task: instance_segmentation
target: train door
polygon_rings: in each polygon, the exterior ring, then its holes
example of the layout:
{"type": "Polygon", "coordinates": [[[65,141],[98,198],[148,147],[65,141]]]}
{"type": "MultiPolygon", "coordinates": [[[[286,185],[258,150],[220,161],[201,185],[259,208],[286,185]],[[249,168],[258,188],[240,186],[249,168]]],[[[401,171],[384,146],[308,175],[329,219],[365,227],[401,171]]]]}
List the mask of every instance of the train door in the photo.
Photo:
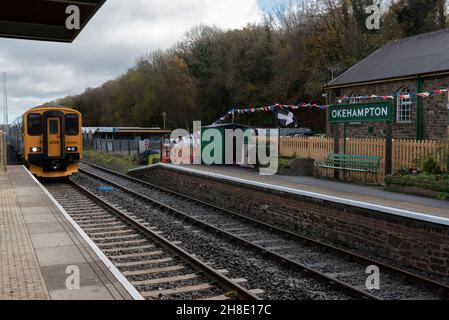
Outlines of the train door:
{"type": "Polygon", "coordinates": [[[47,117],[47,153],[48,157],[52,157],[56,158],[62,156],[61,151],[61,117],[47,117]]]}

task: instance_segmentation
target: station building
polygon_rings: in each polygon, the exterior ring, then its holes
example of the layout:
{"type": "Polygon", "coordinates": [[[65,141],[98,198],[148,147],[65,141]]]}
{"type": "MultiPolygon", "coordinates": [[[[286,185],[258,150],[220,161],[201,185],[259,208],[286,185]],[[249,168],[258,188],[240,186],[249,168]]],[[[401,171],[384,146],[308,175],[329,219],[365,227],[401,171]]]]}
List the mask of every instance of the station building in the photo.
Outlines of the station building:
{"type": "MultiPolygon", "coordinates": [[[[335,103],[345,97],[350,99],[345,103],[361,103],[366,102],[357,97],[370,95],[385,96],[406,95],[412,93],[418,93],[449,88],[449,28],[438,31],[424,34],[392,42],[372,54],[327,84],[326,88],[329,92],[331,103],[335,103]]],[[[421,140],[426,139],[433,140],[445,138],[448,134],[449,122],[449,106],[448,93],[424,98],[394,98],[394,119],[392,125],[393,139],[414,139],[421,140]]],[[[347,136],[354,138],[378,138],[385,137],[387,124],[383,123],[354,123],[347,126],[347,136]]],[[[340,130],[342,126],[337,126],[340,130]]]]}

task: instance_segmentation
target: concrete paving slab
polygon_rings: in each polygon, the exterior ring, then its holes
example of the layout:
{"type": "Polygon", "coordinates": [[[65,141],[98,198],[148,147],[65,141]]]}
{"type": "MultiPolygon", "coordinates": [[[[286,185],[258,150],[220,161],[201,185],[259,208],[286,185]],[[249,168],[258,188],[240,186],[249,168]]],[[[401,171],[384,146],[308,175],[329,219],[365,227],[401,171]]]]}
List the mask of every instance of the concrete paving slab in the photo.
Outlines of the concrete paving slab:
{"type": "Polygon", "coordinates": [[[66,290],[68,289],[63,290],[53,291],[51,294],[51,300],[78,300],[83,301],[96,300],[94,301],[103,300],[113,300],[114,298],[107,289],[101,286],[94,286],[92,287],[85,287],[78,290],[66,290]]]}
{"type": "Polygon", "coordinates": [[[67,246],[71,246],[73,243],[72,239],[70,238],[66,232],[63,232],[59,233],[49,233],[37,234],[31,235],[31,238],[35,249],[56,247],[67,246]]]}
{"type": "MultiPolygon", "coordinates": [[[[41,300],[53,299],[60,300],[115,300],[133,299],[129,291],[132,286],[122,278],[117,278],[117,274],[112,273],[109,266],[105,265],[106,261],[100,259],[94,249],[50,199],[40,186],[22,166],[9,166],[9,173],[0,177],[0,300],[10,299],[41,300]],[[67,290],[66,285],[67,276],[66,271],[68,266],[77,266],[80,271],[80,290],[67,290]]],[[[137,297],[134,291],[133,296],[137,297]]]]}
{"type": "Polygon", "coordinates": [[[43,223],[52,223],[57,222],[56,218],[52,215],[48,214],[44,214],[42,215],[27,215],[22,217],[25,219],[26,224],[43,223]]]}
{"type": "MultiPolygon", "coordinates": [[[[32,215],[32,216],[39,215],[43,215],[48,214],[50,213],[48,207],[49,206],[43,206],[37,207],[39,206],[34,206],[32,207],[21,207],[22,214],[25,216],[32,215]]],[[[23,204],[21,203],[20,203],[21,205],[23,204]]]]}
{"type": "Polygon", "coordinates": [[[57,222],[48,222],[46,223],[31,223],[27,224],[30,235],[35,235],[39,234],[52,233],[64,232],[65,231],[63,227],[57,222]]]}
{"type": "Polygon", "coordinates": [[[41,268],[42,273],[45,280],[46,285],[50,292],[56,291],[63,290],[67,289],[66,282],[70,275],[73,275],[73,267],[76,267],[79,272],[80,278],[79,277],[81,287],[97,287],[102,285],[102,282],[89,263],[81,263],[74,265],[60,265],[44,267],[41,268]]]}
{"type": "Polygon", "coordinates": [[[61,265],[62,264],[69,265],[73,264],[82,263],[85,261],[84,257],[82,256],[76,246],[72,245],[71,246],[67,246],[44,248],[39,248],[35,250],[40,266],[44,267],[49,266],[61,265]]]}

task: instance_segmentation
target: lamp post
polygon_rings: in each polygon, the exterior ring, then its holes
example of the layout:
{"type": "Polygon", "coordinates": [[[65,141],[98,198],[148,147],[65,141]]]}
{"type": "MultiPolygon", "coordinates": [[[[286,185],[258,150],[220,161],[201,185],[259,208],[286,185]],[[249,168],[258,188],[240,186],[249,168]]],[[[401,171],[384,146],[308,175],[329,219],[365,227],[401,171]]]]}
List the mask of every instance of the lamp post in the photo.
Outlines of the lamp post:
{"type": "Polygon", "coordinates": [[[163,128],[165,131],[166,127],[166,121],[167,113],[165,112],[162,113],[163,121],[163,128]]]}

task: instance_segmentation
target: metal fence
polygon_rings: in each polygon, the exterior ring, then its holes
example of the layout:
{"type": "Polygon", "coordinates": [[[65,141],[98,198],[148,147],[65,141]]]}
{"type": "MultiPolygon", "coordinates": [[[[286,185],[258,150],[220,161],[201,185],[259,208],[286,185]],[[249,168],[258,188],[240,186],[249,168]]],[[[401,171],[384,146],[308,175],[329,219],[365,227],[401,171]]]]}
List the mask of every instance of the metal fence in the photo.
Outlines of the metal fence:
{"type": "Polygon", "coordinates": [[[6,134],[2,131],[0,131],[0,173],[5,173],[7,170],[7,151],[6,134]]]}
{"type": "Polygon", "coordinates": [[[84,139],[83,142],[84,147],[91,148],[102,152],[109,153],[119,154],[127,156],[136,156],[143,153],[147,150],[151,149],[160,153],[161,151],[161,141],[144,141],[123,139],[117,140],[102,138],[94,138],[90,139],[84,139]]]}

